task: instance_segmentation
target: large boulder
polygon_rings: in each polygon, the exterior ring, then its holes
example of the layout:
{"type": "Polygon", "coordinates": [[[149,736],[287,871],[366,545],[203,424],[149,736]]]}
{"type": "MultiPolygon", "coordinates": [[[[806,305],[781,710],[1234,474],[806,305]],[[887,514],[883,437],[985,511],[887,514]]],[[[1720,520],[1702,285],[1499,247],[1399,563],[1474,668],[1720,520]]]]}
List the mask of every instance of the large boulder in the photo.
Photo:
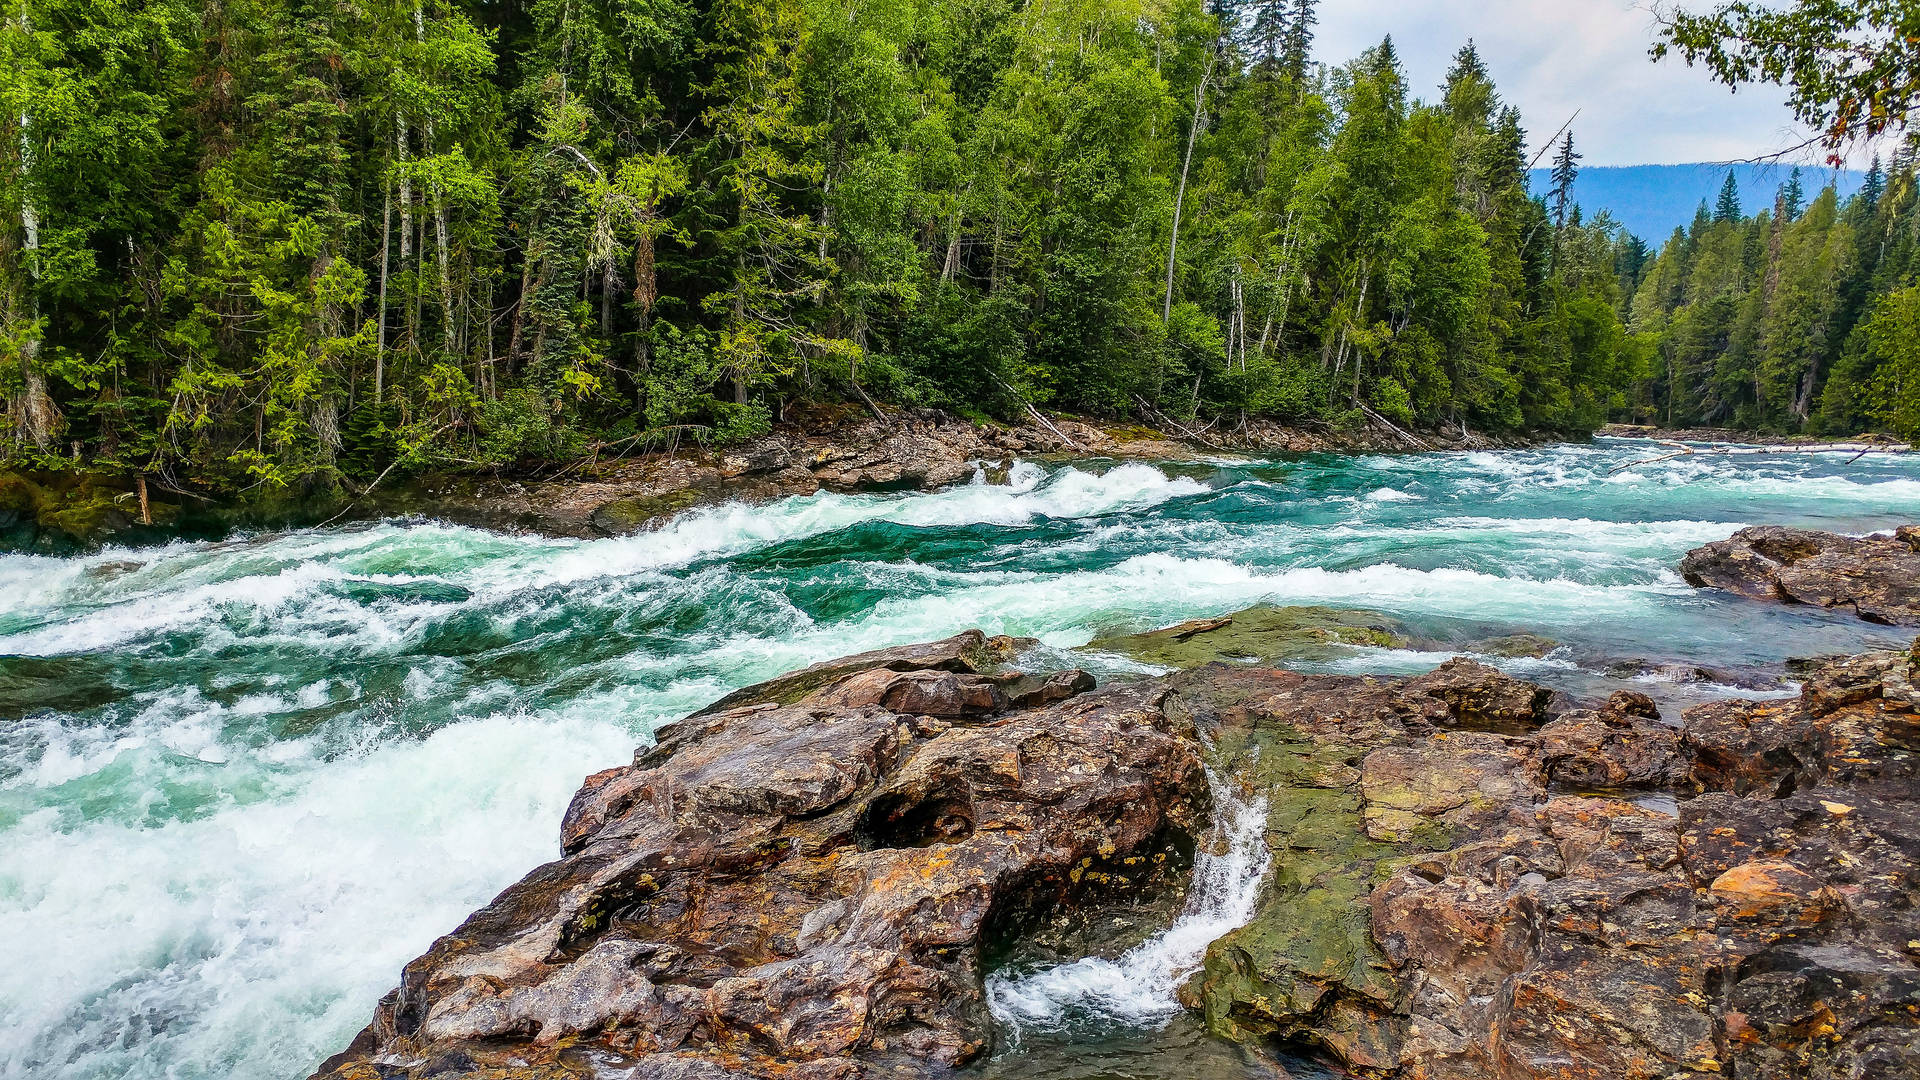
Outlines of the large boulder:
{"type": "Polygon", "coordinates": [[[1689,551],[1678,567],[1683,578],[1694,587],[1720,589],[1753,599],[1853,610],[1862,620],[1891,625],[1920,625],[1920,526],[1903,526],[1894,533],[1858,538],[1795,528],[1761,526],[1741,530],[1729,539],[1689,551]]]}
{"type": "Polygon", "coordinates": [[[992,1042],[982,983],[982,950],[1050,912],[1109,894],[1139,895],[1168,877],[1206,814],[1205,778],[1191,730],[1161,707],[1167,691],[1152,682],[1091,692],[1078,672],[1036,680],[993,669],[991,642],[977,631],[928,646],[880,653],[767,684],[732,707],[683,720],[629,765],[589,776],[561,824],[561,858],[531,872],[409,965],[362,1035],[316,1074],[340,1079],[563,1076],[587,1061],[603,1075],[678,1076],[848,1077],[895,1065],[912,1075],[967,1063],[992,1042]]]}

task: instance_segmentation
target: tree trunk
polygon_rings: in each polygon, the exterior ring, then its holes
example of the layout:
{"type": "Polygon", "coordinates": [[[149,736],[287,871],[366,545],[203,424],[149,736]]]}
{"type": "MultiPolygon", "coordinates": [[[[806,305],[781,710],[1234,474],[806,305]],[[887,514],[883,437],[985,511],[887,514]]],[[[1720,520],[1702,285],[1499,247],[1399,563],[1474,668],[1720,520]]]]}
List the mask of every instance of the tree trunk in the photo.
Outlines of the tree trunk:
{"type": "Polygon", "coordinates": [[[1210,51],[1206,68],[1202,78],[1196,88],[1196,103],[1184,157],[1182,170],[1175,201],[1169,246],[1163,307],[1163,324],[1169,321],[1172,301],[1178,238],[1184,198],[1193,152],[1204,116],[1204,98],[1217,55],[1210,51]]]}
{"type": "Polygon", "coordinates": [[[385,201],[380,259],[377,312],[377,342],[374,378],[374,399],[376,404],[381,403],[383,393],[387,327],[386,322],[388,293],[391,231],[394,202],[390,193],[385,201]]]}
{"type": "MultiPolygon", "coordinates": [[[[51,447],[60,416],[37,364],[40,351],[40,339],[37,329],[23,340],[20,357],[23,380],[22,392],[14,407],[19,426],[39,450],[46,451],[51,447]]],[[[37,255],[40,244],[38,215],[30,195],[22,195],[20,215],[24,243],[23,252],[28,274],[27,319],[37,321],[39,314],[37,287],[40,276],[37,255]]],[[[33,166],[31,116],[24,110],[19,117],[22,180],[28,179],[33,166]]],[[[19,23],[24,36],[32,34],[29,18],[23,7],[19,23]]]]}
{"type": "MultiPolygon", "coordinates": [[[[430,184],[436,239],[436,246],[443,318],[443,350],[458,355],[462,350],[462,344],[456,335],[449,258],[449,233],[442,188],[436,176],[430,184]]],[[[423,150],[430,155],[436,152],[433,120],[430,115],[424,120],[423,131],[424,139],[423,150]]],[[[417,43],[425,45],[423,7],[417,2],[414,9],[414,18],[417,43]]]]}

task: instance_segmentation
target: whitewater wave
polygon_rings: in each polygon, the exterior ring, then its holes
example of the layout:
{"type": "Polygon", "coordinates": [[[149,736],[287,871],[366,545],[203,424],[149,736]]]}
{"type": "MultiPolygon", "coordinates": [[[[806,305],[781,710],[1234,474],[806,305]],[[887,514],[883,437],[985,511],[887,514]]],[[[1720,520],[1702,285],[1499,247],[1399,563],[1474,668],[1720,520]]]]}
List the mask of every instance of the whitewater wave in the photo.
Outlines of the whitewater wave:
{"type": "Polygon", "coordinates": [[[990,1010],[1017,1044],[1020,1030],[1060,1030],[1080,1021],[1115,1021],[1138,1025],[1162,1023],[1181,1012],[1174,992],[1200,967],[1209,944],[1251,919],[1272,858],[1264,838],[1268,810],[1264,798],[1246,798],[1208,773],[1216,804],[1223,812],[1217,826],[1225,848],[1223,853],[1200,852],[1196,857],[1192,884],[1182,912],[1169,928],[1114,959],[1092,957],[1026,974],[995,973],[986,984],[990,1010]]]}

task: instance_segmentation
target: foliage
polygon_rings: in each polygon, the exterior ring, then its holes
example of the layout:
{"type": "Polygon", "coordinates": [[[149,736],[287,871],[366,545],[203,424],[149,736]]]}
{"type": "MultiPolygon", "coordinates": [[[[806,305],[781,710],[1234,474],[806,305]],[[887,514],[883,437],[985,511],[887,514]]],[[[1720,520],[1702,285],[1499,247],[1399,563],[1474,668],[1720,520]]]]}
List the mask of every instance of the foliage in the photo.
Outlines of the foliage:
{"type": "MultiPolygon", "coordinates": [[[[365,480],[396,467],[532,468],[683,429],[720,442],[754,437],[796,400],[873,398],[1014,418],[1032,404],[1111,415],[1339,422],[1371,412],[1403,425],[1584,430],[1629,401],[1651,334],[1621,330],[1646,264],[1606,220],[1553,215],[1525,189],[1524,132],[1471,45],[1460,50],[1439,101],[1414,100],[1391,39],[1339,69],[1309,64],[1315,1],[1075,0],[1041,6],[989,0],[538,0],[503,7],[458,0],[237,0],[201,7],[170,0],[10,0],[0,52],[0,387],[5,454],[44,467],[154,473],[216,489],[365,480]]],[[[1796,378],[1866,298],[1847,291],[1862,263],[1833,227],[1784,244],[1807,268],[1781,278],[1795,318],[1750,329],[1768,395],[1796,378]]],[[[1714,299],[1737,322],[1740,295],[1714,299]]]]}

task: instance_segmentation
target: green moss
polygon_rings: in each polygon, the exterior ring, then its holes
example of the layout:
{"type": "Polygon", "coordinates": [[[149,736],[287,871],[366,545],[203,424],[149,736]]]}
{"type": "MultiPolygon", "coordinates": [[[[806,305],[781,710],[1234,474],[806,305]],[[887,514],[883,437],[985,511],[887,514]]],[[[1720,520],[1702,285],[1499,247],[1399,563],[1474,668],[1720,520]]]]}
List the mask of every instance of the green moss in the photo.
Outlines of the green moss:
{"type": "Polygon", "coordinates": [[[1227,617],[1226,621],[1200,620],[1146,633],[1106,638],[1095,641],[1087,648],[1123,655],[1149,664],[1186,669],[1221,660],[1268,662],[1328,658],[1352,647],[1399,647],[1407,641],[1396,623],[1376,612],[1318,607],[1283,607],[1260,605],[1227,617]]]}
{"type": "Polygon", "coordinates": [[[1369,896],[1385,869],[1452,841],[1446,827],[1424,822],[1406,842],[1378,842],[1367,835],[1356,766],[1366,747],[1310,737],[1290,725],[1216,701],[1207,703],[1231,717],[1211,747],[1212,766],[1246,792],[1267,801],[1266,839],[1273,861],[1261,900],[1250,922],[1210,945],[1201,972],[1183,993],[1216,1035],[1246,1041],[1311,1038],[1336,1000],[1358,1001],[1385,1015],[1392,1012],[1399,989],[1388,961],[1372,939],[1369,896]]]}
{"type": "Polygon", "coordinates": [[[1483,640],[1475,643],[1470,647],[1472,651],[1483,655],[1510,658],[1541,658],[1560,647],[1560,643],[1542,636],[1528,633],[1521,633],[1483,640]]]}
{"type": "Polygon", "coordinates": [[[594,525],[608,532],[622,533],[635,531],[652,522],[692,507],[701,500],[700,493],[690,488],[672,491],[658,496],[639,497],[616,500],[598,508],[591,514],[594,525]]]}

